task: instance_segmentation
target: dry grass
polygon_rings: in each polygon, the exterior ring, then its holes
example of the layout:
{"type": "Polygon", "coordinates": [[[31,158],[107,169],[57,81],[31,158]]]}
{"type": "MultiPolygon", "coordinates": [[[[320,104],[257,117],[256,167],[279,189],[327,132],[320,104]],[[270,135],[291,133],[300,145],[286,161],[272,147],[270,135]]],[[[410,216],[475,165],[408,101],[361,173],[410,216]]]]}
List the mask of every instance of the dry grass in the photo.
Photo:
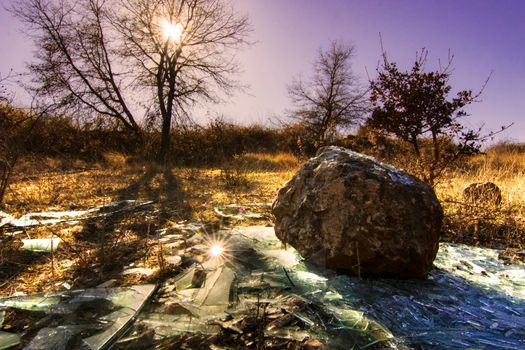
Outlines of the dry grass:
{"type": "MultiPolygon", "coordinates": [[[[106,156],[106,165],[78,163],[67,171],[63,170],[62,162],[47,159],[40,169],[31,169],[27,162],[21,165],[18,175],[14,177],[5,201],[5,210],[13,214],[23,214],[31,211],[48,210],[69,210],[90,207],[122,199],[140,199],[157,200],[165,204],[179,200],[198,214],[202,214],[201,208],[204,204],[207,209],[216,205],[234,203],[243,204],[272,201],[277,191],[291,176],[300,165],[300,161],[292,154],[278,153],[273,159],[271,154],[248,154],[216,168],[188,167],[164,169],[151,165],[128,164],[126,156],[112,153],[106,156]],[[240,186],[229,186],[223,175],[226,165],[234,170],[230,176],[240,176],[244,178],[240,186]]],[[[179,219],[197,219],[191,216],[179,219]]]]}
{"type": "Polygon", "coordinates": [[[525,245],[525,152],[498,148],[487,150],[486,155],[480,155],[473,158],[460,169],[450,173],[436,188],[437,195],[442,203],[446,215],[444,235],[445,240],[500,248],[511,247],[523,249],[525,245]],[[495,205],[479,203],[467,203],[463,196],[463,189],[473,182],[488,182],[493,182],[501,189],[502,201],[500,205],[495,205]]]}
{"type": "MultiPolygon", "coordinates": [[[[126,156],[114,153],[106,155],[104,163],[88,164],[83,162],[51,159],[24,160],[7,193],[4,210],[16,216],[36,211],[85,209],[123,199],[155,200],[154,210],[119,217],[115,222],[103,222],[93,228],[82,226],[45,227],[28,230],[25,234],[33,238],[59,236],[66,242],[54,256],[33,254],[18,249],[20,242],[16,240],[3,244],[0,253],[0,295],[11,295],[17,292],[31,293],[61,289],[64,281],[76,287],[94,286],[111,278],[117,278],[121,284],[138,283],[137,279],[123,278],[119,274],[126,265],[153,267],[160,265],[158,243],[148,238],[157,229],[186,220],[202,221],[215,228],[225,225],[213,212],[214,207],[233,203],[248,207],[251,203],[272,202],[278,190],[298,169],[302,161],[290,154],[246,154],[214,168],[190,167],[164,169],[156,166],[130,162],[126,156]]],[[[435,189],[446,213],[443,240],[494,247],[525,248],[525,152],[504,152],[500,149],[475,158],[459,169],[450,173],[435,189]],[[500,206],[471,206],[463,200],[462,191],[470,182],[491,181],[501,188],[503,198],[500,206]]]]}
{"type": "Polygon", "coordinates": [[[293,155],[279,154],[274,159],[268,154],[250,154],[235,160],[231,166],[236,169],[227,180],[224,176],[224,166],[213,168],[177,168],[165,169],[156,166],[130,163],[125,155],[113,154],[106,155],[104,164],[91,164],[45,159],[39,161],[29,160],[22,162],[17,175],[13,179],[5,201],[4,210],[16,216],[31,212],[85,209],[123,199],[154,200],[156,210],[122,217],[114,222],[104,222],[93,229],[87,229],[86,225],[29,229],[25,233],[32,238],[58,236],[64,240],[62,247],[54,256],[28,253],[19,249],[21,243],[16,240],[8,245],[3,245],[0,254],[0,295],[11,295],[17,292],[31,293],[63,289],[62,283],[67,282],[75,287],[93,286],[112,278],[118,278],[121,284],[131,284],[139,281],[119,276],[122,269],[129,264],[145,267],[159,267],[158,242],[146,238],[157,229],[185,220],[202,221],[215,228],[226,224],[214,214],[213,207],[233,203],[248,207],[251,203],[272,202],[277,191],[292,175],[300,163],[293,155]]]}

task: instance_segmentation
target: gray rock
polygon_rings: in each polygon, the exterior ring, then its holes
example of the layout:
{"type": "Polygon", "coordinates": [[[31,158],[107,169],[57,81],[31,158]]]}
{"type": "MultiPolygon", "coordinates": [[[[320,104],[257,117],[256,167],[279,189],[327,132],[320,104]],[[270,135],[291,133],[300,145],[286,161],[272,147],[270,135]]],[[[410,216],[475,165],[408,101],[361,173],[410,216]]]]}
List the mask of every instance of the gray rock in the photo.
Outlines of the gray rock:
{"type": "Polygon", "coordinates": [[[294,177],[280,189],[272,207],[275,218],[275,231],[280,240],[294,247],[307,259],[316,264],[343,272],[365,276],[416,277],[426,277],[437,253],[443,214],[439,201],[430,186],[411,175],[389,165],[381,163],[373,158],[343,148],[331,146],[320,149],[316,157],[307,161],[294,177]]]}

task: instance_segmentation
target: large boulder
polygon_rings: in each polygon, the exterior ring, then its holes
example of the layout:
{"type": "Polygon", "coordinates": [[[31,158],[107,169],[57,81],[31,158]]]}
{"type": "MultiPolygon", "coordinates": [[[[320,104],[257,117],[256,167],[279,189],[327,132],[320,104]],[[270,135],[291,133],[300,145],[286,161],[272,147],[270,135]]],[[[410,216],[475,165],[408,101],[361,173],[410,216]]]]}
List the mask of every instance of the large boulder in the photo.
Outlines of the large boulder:
{"type": "Polygon", "coordinates": [[[303,257],[316,264],[343,272],[364,276],[400,277],[426,277],[437,253],[443,214],[440,204],[432,188],[415,177],[392,166],[379,162],[373,158],[343,148],[331,146],[320,149],[315,158],[310,159],[278,193],[272,207],[275,218],[275,233],[280,240],[296,248],[303,257]]]}

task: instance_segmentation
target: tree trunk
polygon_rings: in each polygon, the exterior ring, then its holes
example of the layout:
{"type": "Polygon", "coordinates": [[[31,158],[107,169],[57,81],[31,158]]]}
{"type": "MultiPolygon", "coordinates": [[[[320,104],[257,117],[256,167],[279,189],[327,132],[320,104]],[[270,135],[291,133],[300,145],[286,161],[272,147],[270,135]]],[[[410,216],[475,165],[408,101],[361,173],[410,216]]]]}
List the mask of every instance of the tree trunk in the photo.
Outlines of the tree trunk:
{"type": "Polygon", "coordinates": [[[16,158],[11,161],[11,160],[6,157],[7,158],[1,161],[0,162],[1,175],[0,178],[0,204],[3,203],[3,200],[6,192],[9,185],[9,182],[14,164],[16,160],[16,158]]]}
{"type": "Polygon", "coordinates": [[[168,156],[170,151],[170,135],[171,123],[172,115],[163,116],[161,135],[161,143],[159,151],[157,155],[157,162],[161,164],[166,164],[168,160],[168,156]]]}

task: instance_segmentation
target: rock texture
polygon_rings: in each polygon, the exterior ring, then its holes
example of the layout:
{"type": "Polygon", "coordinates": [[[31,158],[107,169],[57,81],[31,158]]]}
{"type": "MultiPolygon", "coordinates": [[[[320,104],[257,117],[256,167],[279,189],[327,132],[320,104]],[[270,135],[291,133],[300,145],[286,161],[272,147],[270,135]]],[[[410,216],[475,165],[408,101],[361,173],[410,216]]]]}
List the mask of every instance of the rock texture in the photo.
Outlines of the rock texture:
{"type": "Polygon", "coordinates": [[[468,185],[463,191],[463,195],[466,201],[472,203],[488,205],[497,205],[501,204],[502,197],[500,188],[495,184],[491,182],[478,182],[468,185]]]}
{"type": "Polygon", "coordinates": [[[340,271],[365,276],[416,277],[426,277],[431,267],[437,252],[443,212],[434,192],[428,185],[415,177],[372,158],[343,148],[331,146],[322,148],[315,158],[310,159],[284,187],[280,189],[272,207],[276,219],[275,230],[277,237],[297,249],[306,259],[319,265],[340,271]]]}

